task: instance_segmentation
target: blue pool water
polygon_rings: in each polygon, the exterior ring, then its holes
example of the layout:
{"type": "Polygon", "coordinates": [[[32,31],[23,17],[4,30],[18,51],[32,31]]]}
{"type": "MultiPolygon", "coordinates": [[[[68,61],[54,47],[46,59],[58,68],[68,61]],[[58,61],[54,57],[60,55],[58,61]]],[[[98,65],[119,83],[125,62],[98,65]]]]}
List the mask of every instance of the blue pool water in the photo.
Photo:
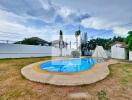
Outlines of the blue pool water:
{"type": "Polygon", "coordinates": [[[96,62],[96,60],[92,58],[75,58],[77,59],[73,59],[59,60],[55,60],[46,62],[41,64],[40,67],[43,71],[44,70],[52,72],[78,72],[90,69],[96,62]]]}

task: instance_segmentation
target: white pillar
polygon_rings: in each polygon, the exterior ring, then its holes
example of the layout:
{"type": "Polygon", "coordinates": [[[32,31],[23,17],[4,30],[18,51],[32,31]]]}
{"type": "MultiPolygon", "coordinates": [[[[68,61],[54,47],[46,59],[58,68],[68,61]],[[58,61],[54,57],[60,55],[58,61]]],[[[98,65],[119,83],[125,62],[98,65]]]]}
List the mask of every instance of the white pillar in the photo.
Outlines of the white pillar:
{"type": "Polygon", "coordinates": [[[132,61],[132,51],[129,51],[129,61],[132,61]]]}

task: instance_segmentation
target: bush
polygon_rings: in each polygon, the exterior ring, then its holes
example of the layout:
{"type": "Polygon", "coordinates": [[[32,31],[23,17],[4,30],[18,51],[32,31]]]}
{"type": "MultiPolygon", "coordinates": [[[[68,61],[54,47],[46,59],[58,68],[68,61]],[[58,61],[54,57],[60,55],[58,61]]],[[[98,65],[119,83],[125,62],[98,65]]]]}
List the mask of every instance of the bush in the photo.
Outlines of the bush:
{"type": "Polygon", "coordinates": [[[72,51],[71,53],[72,57],[77,58],[81,57],[80,56],[80,52],[78,51],[72,51]]]}
{"type": "Polygon", "coordinates": [[[97,95],[99,100],[108,100],[108,98],[106,96],[106,91],[102,90],[98,92],[97,95]]]}

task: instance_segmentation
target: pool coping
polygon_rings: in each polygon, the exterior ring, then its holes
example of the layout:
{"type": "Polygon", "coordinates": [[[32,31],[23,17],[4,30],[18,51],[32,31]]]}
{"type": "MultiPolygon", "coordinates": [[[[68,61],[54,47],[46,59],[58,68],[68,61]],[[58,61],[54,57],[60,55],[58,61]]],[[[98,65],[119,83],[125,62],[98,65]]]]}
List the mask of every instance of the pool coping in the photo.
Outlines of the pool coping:
{"type": "Polygon", "coordinates": [[[39,82],[41,83],[57,85],[62,86],[69,86],[84,85],[94,83],[103,79],[108,76],[110,72],[108,66],[109,64],[113,64],[117,63],[117,61],[113,61],[109,60],[104,62],[98,63],[94,65],[93,66],[91,69],[85,71],[73,73],[67,73],[51,72],[45,71],[38,68],[39,65],[45,62],[49,61],[51,60],[47,60],[45,61],[37,62],[26,66],[21,69],[21,74],[27,79],[31,81],[39,82]]]}

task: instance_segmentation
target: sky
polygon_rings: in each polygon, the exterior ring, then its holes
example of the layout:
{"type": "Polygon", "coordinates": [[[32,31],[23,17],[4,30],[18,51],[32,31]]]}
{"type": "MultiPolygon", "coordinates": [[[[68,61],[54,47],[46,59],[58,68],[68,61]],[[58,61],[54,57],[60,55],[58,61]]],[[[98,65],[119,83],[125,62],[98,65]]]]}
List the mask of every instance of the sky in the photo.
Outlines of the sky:
{"type": "Polygon", "coordinates": [[[128,31],[132,30],[132,8],[131,3],[132,5],[132,0],[0,0],[0,40],[9,40],[16,41],[21,40],[25,38],[32,37],[39,37],[48,41],[51,37],[58,38],[57,35],[58,35],[60,30],[63,30],[63,34],[68,35],[74,35],[75,31],[79,29],[79,25],[82,33],[87,32],[88,34],[88,38],[96,38],[98,37],[107,38],[115,36],[126,36],[128,31]]]}

